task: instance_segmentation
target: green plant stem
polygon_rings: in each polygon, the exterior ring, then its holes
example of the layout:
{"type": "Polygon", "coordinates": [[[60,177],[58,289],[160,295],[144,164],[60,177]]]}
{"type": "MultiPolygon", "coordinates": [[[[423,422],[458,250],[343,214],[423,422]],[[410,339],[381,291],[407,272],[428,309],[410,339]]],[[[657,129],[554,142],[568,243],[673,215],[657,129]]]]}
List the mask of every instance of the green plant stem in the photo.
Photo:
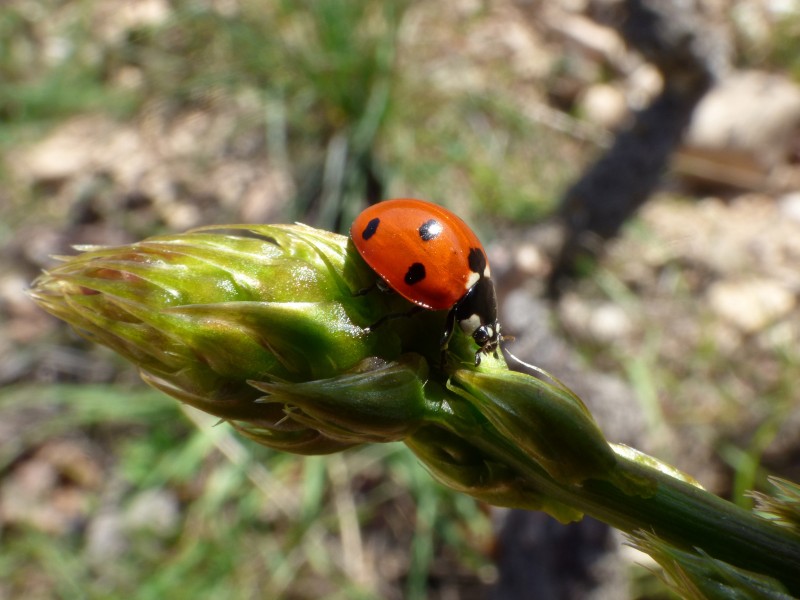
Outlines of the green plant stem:
{"type": "Polygon", "coordinates": [[[619,469],[648,479],[657,486],[652,496],[644,497],[630,494],[606,481],[592,480],[585,482],[578,502],[585,505],[585,512],[623,531],[630,532],[640,529],[652,531],[667,542],[688,548],[701,548],[711,556],[739,567],[775,577],[795,594],[800,594],[800,540],[785,529],[778,526],[708,492],[625,458],[620,458],[619,469]]]}
{"type": "Polygon", "coordinates": [[[782,582],[793,595],[800,595],[800,540],[788,531],[708,492],[618,454],[615,480],[638,482],[631,488],[641,490],[638,494],[608,480],[588,480],[579,486],[564,485],[551,478],[534,462],[499,436],[482,436],[472,441],[483,450],[498,457],[497,448],[502,448],[502,455],[527,481],[532,487],[554,499],[627,533],[639,530],[651,532],[668,542],[687,549],[700,548],[713,557],[744,569],[771,576],[782,582]]]}

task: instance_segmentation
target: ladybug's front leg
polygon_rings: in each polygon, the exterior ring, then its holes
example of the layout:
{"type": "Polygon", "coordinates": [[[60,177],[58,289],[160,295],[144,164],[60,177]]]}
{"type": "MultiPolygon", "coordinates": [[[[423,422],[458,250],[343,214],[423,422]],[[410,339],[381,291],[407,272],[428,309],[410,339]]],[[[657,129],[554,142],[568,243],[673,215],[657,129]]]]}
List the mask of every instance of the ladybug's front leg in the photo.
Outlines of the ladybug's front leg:
{"type": "Polygon", "coordinates": [[[387,321],[399,318],[409,318],[423,310],[423,307],[417,306],[416,305],[407,311],[398,313],[388,313],[366,328],[367,333],[373,331],[387,321]]]}
{"type": "Polygon", "coordinates": [[[447,316],[444,330],[440,340],[441,360],[443,366],[446,360],[446,355],[450,340],[454,331],[456,319],[456,310],[454,309],[450,310],[447,316]]]}
{"type": "Polygon", "coordinates": [[[355,297],[367,295],[371,292],[376,289],[383,293],[393,293],[393,290],[386,284],[387,283],[378,277],[370,286],[360,289],[353,293],[355,297]]]}

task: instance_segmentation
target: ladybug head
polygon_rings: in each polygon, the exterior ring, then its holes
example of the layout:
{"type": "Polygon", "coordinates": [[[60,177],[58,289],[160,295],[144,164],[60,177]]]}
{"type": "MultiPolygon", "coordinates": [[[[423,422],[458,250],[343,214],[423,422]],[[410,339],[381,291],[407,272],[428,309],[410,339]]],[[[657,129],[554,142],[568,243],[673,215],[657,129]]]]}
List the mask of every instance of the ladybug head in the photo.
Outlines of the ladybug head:
{"type": "Polygon", "coordinates": [[[501,339],[500,326],[497,319],[497,309],[496,296],[492,280],[488,277],[480,277],[476,283],[468,291],[454,307],[451,313],[463,331],[472,337],[479,347],[475,354],[475,365],[480,364],[482,354],[496,353],[501,339]]]}
{"type": "Polygon", "coordinates": [[[488,324],[482,325],[472,332],[472,336],[479,347],[475,354],[475,362],[476,366],[480,364],[481,360],[481,354],[486,354],[493,353],[497,356],[497,350],[500,342],[503,338],[500,332],[500,324],[496,321],[492,324],[488,324]]]}

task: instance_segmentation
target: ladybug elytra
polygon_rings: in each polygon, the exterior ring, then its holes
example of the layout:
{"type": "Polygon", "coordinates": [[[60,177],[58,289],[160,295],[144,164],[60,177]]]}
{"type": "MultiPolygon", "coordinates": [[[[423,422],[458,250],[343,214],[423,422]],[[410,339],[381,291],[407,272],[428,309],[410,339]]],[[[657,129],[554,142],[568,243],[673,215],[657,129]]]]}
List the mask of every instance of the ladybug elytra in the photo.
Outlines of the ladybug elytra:
{"type": "Polygon", "coordinates": [[[502,338],[498,321],[496,296],[485,251],[474,232],[458,217],[441,206],[417,199],[395,199],[381,202],[365,209],[352,224],[350,234],[356,248],[365,261],[391,289],[419,307],[431,310],[450,310],[440,344],[445,351],[457,322],[463,331],[472,337],[479,347],[475,354],[475,365],[480,364],[481,354],[495,353],[502,338]]]}

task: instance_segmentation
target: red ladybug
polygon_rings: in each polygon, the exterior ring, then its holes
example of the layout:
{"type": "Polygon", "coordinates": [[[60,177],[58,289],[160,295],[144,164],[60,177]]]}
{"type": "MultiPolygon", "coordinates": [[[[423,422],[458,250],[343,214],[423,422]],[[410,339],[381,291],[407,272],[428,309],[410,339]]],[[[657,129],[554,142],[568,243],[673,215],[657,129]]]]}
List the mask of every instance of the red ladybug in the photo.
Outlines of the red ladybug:
{"type": "Polygon", "coordinates": [[[485,251],[476,235],[461,219],[441,206],[417,199],[395,199],[381,202],[365,209],[354,221],[350,233],[355,246],[368,265],[395,291],[411,302],[425,309],[436,310],[450,309],[441,341],[442,351],[446,350],[457,321],[464,332],[472,336],[479,347],[475,354],[475,365],[480,364],[481,353],[496,353],[501,337],[497,315],[496,296],[485,251]]]}

